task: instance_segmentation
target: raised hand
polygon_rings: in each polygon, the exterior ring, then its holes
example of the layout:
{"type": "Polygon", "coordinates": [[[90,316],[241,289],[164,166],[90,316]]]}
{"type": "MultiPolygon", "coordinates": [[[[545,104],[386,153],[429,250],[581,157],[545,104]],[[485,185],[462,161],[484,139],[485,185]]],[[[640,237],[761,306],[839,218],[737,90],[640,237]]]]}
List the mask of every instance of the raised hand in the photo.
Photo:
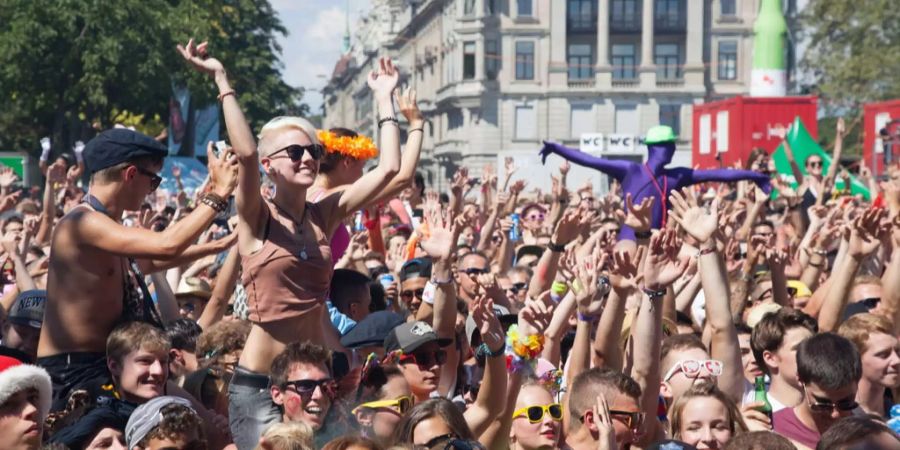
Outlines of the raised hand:
{"type": "Polygon", "coordinates": [[[510,193],[517,195],[521,193],[524,190],[527,183],[523,180],[516,180],[509,188],[510,193]]]}
{"type": "Polygon", "coordinates": [[[517,170],[515,163],[514,157],[504,157],[505,174],[507,178],[511,177],[517,170]]]}
{"type": "Polygon", "coordinates": [[[6,167],[2,167],[0,170],[0,187],[4,188],[8,188],[12,185],[18,181],[18,175],[10,168],[6,167]]]}
{"type": "Polygon", "coordinates": [[[849,256],[860,259],[874,252],[879,246],[878,231],[881,219],[885,213],[883,209],[879,208],[872,208],[867,210],[860,216],[855,219],[850,227],[849,245],[847,249],[849,256]]]}
{"type": "Polygon", "coordinates": [[[621,291],[636,289],[639,281],[644,276],[638,274],[638,266],[643,256],[645,246],[639,246],[637,252],[633,256],[627,252],[622,251],[614,253],[609,277],[612,287],[621,291]]]}
{"type": "Polygon", "coordinates": [[[22,192],[21,191],[17,191],[8,195],[0,197],[0,212],[4,212],[13,208],[18,204],[19,198],[22,192]]]}
{"type": "Polygon", "coordinates": [[[21,235],[19,231],[9,231],[4,234],[1,243],[3,249],[9,257],[16,256],[21,256],[20,250],[18,246],[18,243],[21,238],[21,235]]]}
{"type": "Polygon", "coordinates": [[[451,220],[438,202],[427,202],[425,206],[424,218],[430,234],[419,241],[423,250],[435,260],[448,260],[453,252],[456,246],[452,231],[450,227],[451,220]]]}
{"type": "Polygon", "coordinates": [[[48,181],[52,186],[57,187],[65,183],[66,181],[66,163],[62,161],[57,161],[50,165],[47,171],[47,175],[48,181]]]}
{"type": "Polygon", "coordinates": [[[608,278],[600,274],[599,270],[605,263],[606,257],[598,246],[590,256],[574,267],[574,279],[570,286],[575,295],[578,312],[587,316],[595,316],[603,310],[604,300],[610,289],[608,278]]]}
{"type": "Polygon", "coordinates": [[[423,121],[423,116],[416,102],[416,91],[411,88],[406,88],[401,94],[399,89],[395,93],[395,97],[400,111],[406,119],[411,125],[420,125],[423,121]]]}
{"type": "Polygon", "coordinates": [[[553,243],[560,245],[566,245],[576,238],[579,235],[581,224],[580,225],[579,209],[571,209],[566,212],[558,223],[552,238],[553,243]]]}
{"type": "Polygon", "coordinates": [[[718,226],[718,210],[719,204],[718,199],[714,200],[709,210],[699,206],[695,197],[688,187],[680,191],[673,191],[670,198],[673,207],[670,216],[689,234],[701,243],[707,242],[714,234],[717,230],[718,226]]]}
{"type": "Polygon", "coordinates": [[[521,335],[539,334],[543,334],[548,328],[553,316],[554,308],[554,302],[552,301],[550,291],[546,291],[537,299],[531,299],[527,300],[525,306],[520,310],[518,318],[518,327],[521,335]]]}
{"type": "Polygon", "coordinates": [[[617,450],[616,436],[613,422],[610,415],[608,403],[605,397],[602,394],[597,396],[596,404],[593,408],[594,424],[598,431],[598,450],[617,450]]]}
{"type": "Polygon", "coordinates": [[[369,73],[367,83],[377,99],[390,99],[393,92],[397,85],[399,78],[399,73],[389,58],[381,58],[379,61],[379,71],[374,70],[369,73]]]}
{"type": "Polygon", "coordinates": [[[209,177],[209,185],[214,193],[223,198],[228,198],[236,187],[238,182],[238,160],[234,156],[230,148],[219,157],[214,153],[214,145],[211,140],[207,145],[207,150],[209,177]]]}
{"type": "Polygon", "coordinates": [[[560,166],[559,170],[560,174],[564,177],[568,174],[571,168],[571,163],[567,160],[565,160],[560,166]]]}
{"type": "Polygon", "coordinates": [[[615,213],[621,222],[638,232],[645,232],[651,230],[652,210],[655,198],[651,197],[644,198],[639,204],[635,206],[632,200],[632,195],[628,193],[625,200],[627,213],[618,208],[615,213]]]}
{"type": "Polygon", "coordinates": [[[505,338],[505,334],[498,318],[494,310],[494,304],[490,297],[483,295],[474,298],[471,314],[474,322],[481,335],[483,342],[492,350],[499,348],[504,344],[505,338]]]}
{"type": "Polygon", "coordinates": [[[209,75],[224,74],[225,70],[224,65],[218,60],[214,58],[208,57],[208,42],[203,42],[196,46],[191,38],[185,46],[178,44],[177,49],[183,58],[196,70],[209,75]]]}
{"type": "Polygon", "coordinates": [[[841,137],[845,136],[846,132],[846,126],[843,117],[839,117],[837,121],[836,126],[836,131],[837,135],[841,137]]]}
{"type": "Polygon", "coordinates": [[[676,242],[677,234],[673,229],[655,233],[651,238],[648,255],[645,259],[643,270],[644,284],[647,289],[658,291],[666,288],[674,282],[687,268],[690,260],[678,261],[678,254],[681,246],[676,242]]]}
{"type": "Polygon", "coordinates": [[[468,168],[464,167],[460,167],[455,173],[451,182],[451,190],[457,197],[463,194],[468,186],[469,179],[468,168]]]}

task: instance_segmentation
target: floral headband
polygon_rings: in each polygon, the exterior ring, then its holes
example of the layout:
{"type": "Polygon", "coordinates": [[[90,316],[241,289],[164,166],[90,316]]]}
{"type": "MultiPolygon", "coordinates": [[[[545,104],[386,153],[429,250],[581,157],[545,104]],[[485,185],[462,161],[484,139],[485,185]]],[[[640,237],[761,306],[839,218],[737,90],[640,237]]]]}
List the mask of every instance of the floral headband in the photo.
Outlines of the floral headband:
{"type": "Polygon", "coordinates": [[[378,156],[378,150],[370,138],[362,135],[354,137],[346,136],[338,136],[327,130],[318,130],[318,138],[321,143],[326,149],[328,153],[338,153],[359,160],[367,160],[378,156]]]}

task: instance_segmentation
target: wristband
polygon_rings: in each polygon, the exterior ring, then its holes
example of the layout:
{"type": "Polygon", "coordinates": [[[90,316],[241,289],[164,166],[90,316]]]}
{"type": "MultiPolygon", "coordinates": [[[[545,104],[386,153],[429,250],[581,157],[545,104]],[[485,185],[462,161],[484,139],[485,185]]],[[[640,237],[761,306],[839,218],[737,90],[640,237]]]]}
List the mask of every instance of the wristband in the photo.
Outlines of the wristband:
{"type": "Polygon", "coordinates": [[[551,286],[551,295],[554,294],[558,295],[560,298],[566,295],[568,291],[568,287],[565,283],[558,281],[554,281],[551,286]]]}
{"type": "Polygon", "coordinates": [[[423,290],[422,301],[430,305],[434,305],[434,298],[436,290],[436,285],[432,281],[428,281],[425,286],[423,290]]]}
{"type": "Polygon", "coordinates": [[[453,276],[449,277],[445,280],[439,280],[435,278],[432,278],[429,282],[436,286],[442,286],[449,285],[454,282],[452,277],[453,276]]]}
{"type": "Polygon", "coordinates": [[[380,128],[386,123],[391,122],[399,126],[399,121],[395,118],[391,116],[390,116],[383,118],[378,121],[378,127],[380,128]]]}
{"type": "Polygon", "coordinates": [[[650,239],[652,235],[652,232],[648,230],[649,231],[638,232],[640,231],[635,231],[634,234],[636,239],[642,239],[640,240],[650,239]]]}
{"type": "Polygon", "coordinates": [[[486,343],[481,343],[476,350],[476,356],[479,355],[486,357],[497,357],[505,355],[505,345],[502,343],[496,351],[491,350],[486,343]]]}
{"type": "Polygon", "coordinates": [[[414,128],[407,131],[407,133],[408,135],[413,132],[415,131],[419,131],[424,133],[424,131],[422,127],[418,127],[420,128],[414,128]]]}
{"type": "Polygon", "coordinates": [[[236,92],[233,90],[231,90],[226,92],[218,94],[218,100],[219,102],[223,102],[224,98],[230,95],[235,96],[236,99],[236,92]]]}
{"type": "Polygon", "coordinates": [[[597,317],[594,315],[582,314],[581,312],[577,312],[577,320],[579,321],[592,323],[596,321],[597,317]]]}
{"type": "Polygon", "coordinates": [[[228,207],[228,202],[221,197],[213,193],[206,193],[200,198],[200,202],[210,207],[214,210],[219,213],[224,212],[228,207]]]}
{"type": "Polygon", "coordinates": [[[666,295],[667,290],[664,288],[660,290],[652,290],[645,287],[641,290],[652,300],[660,298],[661,298],[666,295]]]}
{"type": "Polygon", "coordinates": [[[716,252],[715,247],[711,247],[709,248],[701,249],[698,254],[698,257],[701,256],[716,252]]]}
{"type": "Polygon", "coordinates": [[[556,253],[560,253],[565,251],[565,244],[558,244],[552,241],[548,243],[548,247],[551,251],[556,253]]]}

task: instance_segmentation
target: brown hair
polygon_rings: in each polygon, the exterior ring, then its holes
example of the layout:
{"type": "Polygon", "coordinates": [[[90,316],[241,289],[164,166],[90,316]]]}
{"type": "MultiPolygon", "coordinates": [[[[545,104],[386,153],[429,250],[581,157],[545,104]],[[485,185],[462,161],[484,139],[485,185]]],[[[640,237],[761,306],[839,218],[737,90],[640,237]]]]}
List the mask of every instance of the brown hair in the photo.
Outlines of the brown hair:
{"type": "Polygon", "coordinates": [[[770,431],[753,431],[739,434],[728,441],[724,446],[724,450],[796,450],[796,447],[786,438],[780,435],[770,431]]]}
{"type": "Polygon", "coordinates": [[[205,357],[214,358],[217,356],[230,353],[236,350],[243,349],[250,331],[250,324],[245,321],[223,321],[215,324],[202,332],[197,341],[197,353],[199,357],[205,357]]]}
{"type": "Polygon", "coordinates": [[[91,176],[91,183],[106,184],[122,180],[121,174],[126,168],[133,165],[138,167],[149,168],[148,166],[157,167],[163,165],[163,158],[154,156],[142,156],[94,172],[91,176]]]}
{"type": "Polygon", "coordinates": [[[762,157],[768,157],[769,155],[765,149],[758,147],[753,148],[748,156],[745,166],[745,169],[752,169],[752,167],[757,160],[762,157]]]}
{"type": "Polygon", "coordinates": [[[450,401],[444,398],[434,398],[415,405],[396,427],[394,441],[400,443],[412,443],[414,430],[422,421],[440,416],[457,439],[474,440],[475,438],[459,408],[450,401]]]}
{"type": "MultiPolygon", "coordinates": [[[[816,447],[816,450],[828,450],[854,448],[881,448],[871,441],[880,434],[886,433],[897,439],[897,435],[878,418],[867,416],[849,416],[838,420],[824,433],[816,447]]],[[[900,439],[895,442],[900,445],[900,439]]]]}
{"type": "Polygon", "coordinates": [[[286,347],[273,361],[270,372],[271,381],[273,386],[281,386],[285,383],[292,368],[296,364],[303,363],[313,365],[321,365],[326,368],[327,372],[331,375],[331,351],[322,346],[307,341],[290,343],[286,347]]]}
{"type": "Polygon", "coordinates": [[[785,307],[774,313],[766,314],[753,328],[750,344],[755,359],[759,367],[763,372],[768,373],[768,368],[764,362],[764,351],[774,352],[782,345],[784,337],[790,329],[798,327],[806,328],[813,333],[817,333],[817,323],[812,317],[798,310],[785,307]]]}
{"type": "Polygon", "coordinates": [[[728,423],[732,436],[742,432],[746,432],[748,429],[737,406],[734,401],[723,392],[713,383],[708,381],[696,383],[676,401],[669,415],[671,429],[670,434],[676,439],[681,439],[682,415],[683,411],[686,406],[692,399],[699,398],[713,398],[717,400],[725,406],[728,416],[728,423]]]}
{"type": "Polygon", "coordinates": [[[637,382],[630,377],[616,370],[605,368],[593,368],[583,372],[575,377],[572,384],[568,410],[570,419],[569,423],[573,426],[573,432],[581,427],[581,416],[594,406],[598,395],[604,394],[610,402],[614,402],[617,395],[624,395],[640,401],[641,389],[637,382]]]}
{"type": "Polygon", "coordinates": [[[203,423],[197,413],[189,407],[181,404],[170,404],[161,408],[160,413],[162,418],[156,428],[150,431],[136,446],[143,448],[147,448],[151,439],[172,439],[184,434],[192,430],[197,430],[200,441],[205,441],[203,430],[203,423]]]}
{"type": "Polygon", "coordinates": [[[838,330],[839,335],[851,341],[857,348],[860,354],[864,353],[867,348],[866,344],[871,334],[880,333],[893,335],[892,326],[890,320],[883,316],[869,313],[855,314],[841,324],[838,330]]]}
{"type": "Polygon", "coordinates": [[[351,447],[356,446],[362,447],[371,450],[381,450],[384,448],[374,441],[365,437],[355,436],[341,436],[330,441],[323,446],[321,450],[346,450],[351,447]]]}
{"type": "MultiPolygon", "coordinates": [[[[695,349],[699,349],[704,351],[708,351],[699,337],[694,334],[676,334],[663,339],[662,344],[661,343],[660,361],[665,362],[670,353],[678,350],[695,349]]],[[[661,369],[668,370],[668,364],[662,364],[661,369]]]]}
{"type": "Polygon", "coordinates": [[[156,353],[167,354],[170,348],[170,343],[168,338],[162,330],[143,322],[127,322],[116,327],[108,336],[106,349],[107,359],[121,365],[125,355],[143,349],[156,353]]]}

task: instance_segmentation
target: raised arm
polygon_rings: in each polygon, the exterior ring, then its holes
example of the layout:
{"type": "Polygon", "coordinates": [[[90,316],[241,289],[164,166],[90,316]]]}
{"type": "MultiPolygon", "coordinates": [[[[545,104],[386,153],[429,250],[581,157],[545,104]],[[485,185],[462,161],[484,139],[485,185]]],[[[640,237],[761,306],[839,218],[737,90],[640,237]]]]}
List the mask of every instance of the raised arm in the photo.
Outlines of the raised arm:
{"type": "Polygon", "coordinates": [[[384,189],[369,201],[369,205],[379,204],[397,195],[412,184],[418,163],[424,138],[425,121],[416,103],[416,91],[408,88],[401,96],[398,92],[396,96],[399,108],[409,124],[407,132],[407,140],[404,151],[401,157],[399,172],[392,178],[384,189]]]}
{"type": "Polygon", "coordinates": [[[682,186],[714,181],[719,182],[733,182],[741,180],[750,180],[757,184],[763,191],[767,193],[771,191],[770,179],[768,175],[749,170],[739,169],[713,169],[703,170],[699,169],[695,170],[683,168],[670,169],[682,176],[682,186]]]}
{"type": "Polygon", "coordinates": [[[232,249],[227,255],[217,276],[215,286],[206,307],[197,322],[203,330],[207,330],[216,323],[222,320],[225,314],[229,300],[233,294],[240,271],[240,256],[237,249],[232,249]]]}
{"type": "Polygon", "coordinates": [[[817,204],[824,204],[825,198],[830,196],[830,194],[833,189],[836,175],[840,166],[840,160],[842,153],[842,144],[845,131],[845,123],[843,118],[838,118],[836,126],[835,141],[832,155],[832,159],[825,177],[823,181],[823,188],[817,199],[817,204]]]}
{"type": "Polygon", "coordinates": [[[800,168],[790,145],[786,137],[787,131],[783,126],[779,125],[774,131],[773,134],[781,139],[784,147],[785,153],[793,175],[798,186],[803,184],[804,180],[804,176],[800,168]]]}
{"type": "Polygon", "coordinates": [[[614,160],[596,157],[572,148],[567,147],[550,141],[544,141],[544,145],[539,154],[545,164],[547,157],[551,154],[556,154],[576,164],[598,170],[620,181],[625,177],[630,166],[635,163],[624,160],[614,160]]]}
{"type": "Polygon", "coordinates": [[[877,250],[881,241],[877,238],[879,225],[884,212],[879,207],[868,210],[860,216],[856,218],[850,227],[850,235],[847,250],[847,255],[842,260],[839,266],[835,267],[832,273],[828,291],[818,316],[818,321],[820,332],[828,332],[838,329],[843,310],[846,304],[853,280],[861,264],[862,260],[877,250]]]}
{"type": "Polygon", "coordinates": [[[394,115],[392,94],[399,78],[399,73],[389,59],[383,57],[380,61],[380,70],[370,72],[368,79],[368,85],[373,92],[378,109],[380,143],[379,147],[380,153],[378,165],[372,170],[368,172],[350,186],[341,194],[334,212],[331,217],[331,223],[337,223],[355,211],[365,206],[370,199],[373,193],[381,191],[386,188],[400,169],[400,157],[399,124],[394,115]]]}
{"type": "Polygon", "coordinates": [[[64,163],[60,162],[49,166],[46,172],[46,181],[42,209],[42,219],[37,233],[34,238],[35,242],[41,245],[48,243],[51,237],[54,223],[56,217],[56,195],[57,189],[62,187],[65,181],[66,169],[64,163]]]}
{"type": "MultiPolygon", "coordinates": [[[[486,431],[493,421],[504,409],[507,384],[506,359],[503,350],[505,346],[505,336],[500,323],[493,309],[493,302],[487,297],[482,295],[475,299],[471,313],[484,343],[489,351],[496,356],[488,356],[480,389],[474,403],[463,413],[466,421],[475,436],[480,436],[486,431]]],[[[488,445],[489,441],[482,444],[488,445]]]]}
{"type": "Polygon", "coordinates": [[[717,251],[715,235],[718,225],[718,199],[714,200],[712,205],[708,211],[698,205],[690,190],[686,189],[682,192],[674,191],[671,197],[673,208],[673,217],[685,231],[699,242],[700,253],[698,262],[701,282],[706,300],[707,323],[712,332],[710,356],[724,363],[723,373],[717,380],[718,386],[734,400],[739,402],[743,391],[743,378],[740,348],[736,329],[734,325],[729,302],[729,290],[724,262],[717,251]]]}
{"type": "MultiPolygon", "coordinates": [[[[239,218],[240,239],[244,248],[252,247],[254,240],[262,237],[266,215],[262,214],[263,201],[260,190],[259,160],[256,141],[237,100],[237,95],[230,85],[224,66],[217,59],[207,57],[207,43],[205,42],[195,47],[191,39],[185,47],[178,45],[178,50],[184,58],[194,69],[213,77],[219,92],[229,140],[239,162],[239,188],[236,194],[236,204],[239,218]]],[[[211,142],[207,153],[211,153],[212,144],[211,142]]]]}

